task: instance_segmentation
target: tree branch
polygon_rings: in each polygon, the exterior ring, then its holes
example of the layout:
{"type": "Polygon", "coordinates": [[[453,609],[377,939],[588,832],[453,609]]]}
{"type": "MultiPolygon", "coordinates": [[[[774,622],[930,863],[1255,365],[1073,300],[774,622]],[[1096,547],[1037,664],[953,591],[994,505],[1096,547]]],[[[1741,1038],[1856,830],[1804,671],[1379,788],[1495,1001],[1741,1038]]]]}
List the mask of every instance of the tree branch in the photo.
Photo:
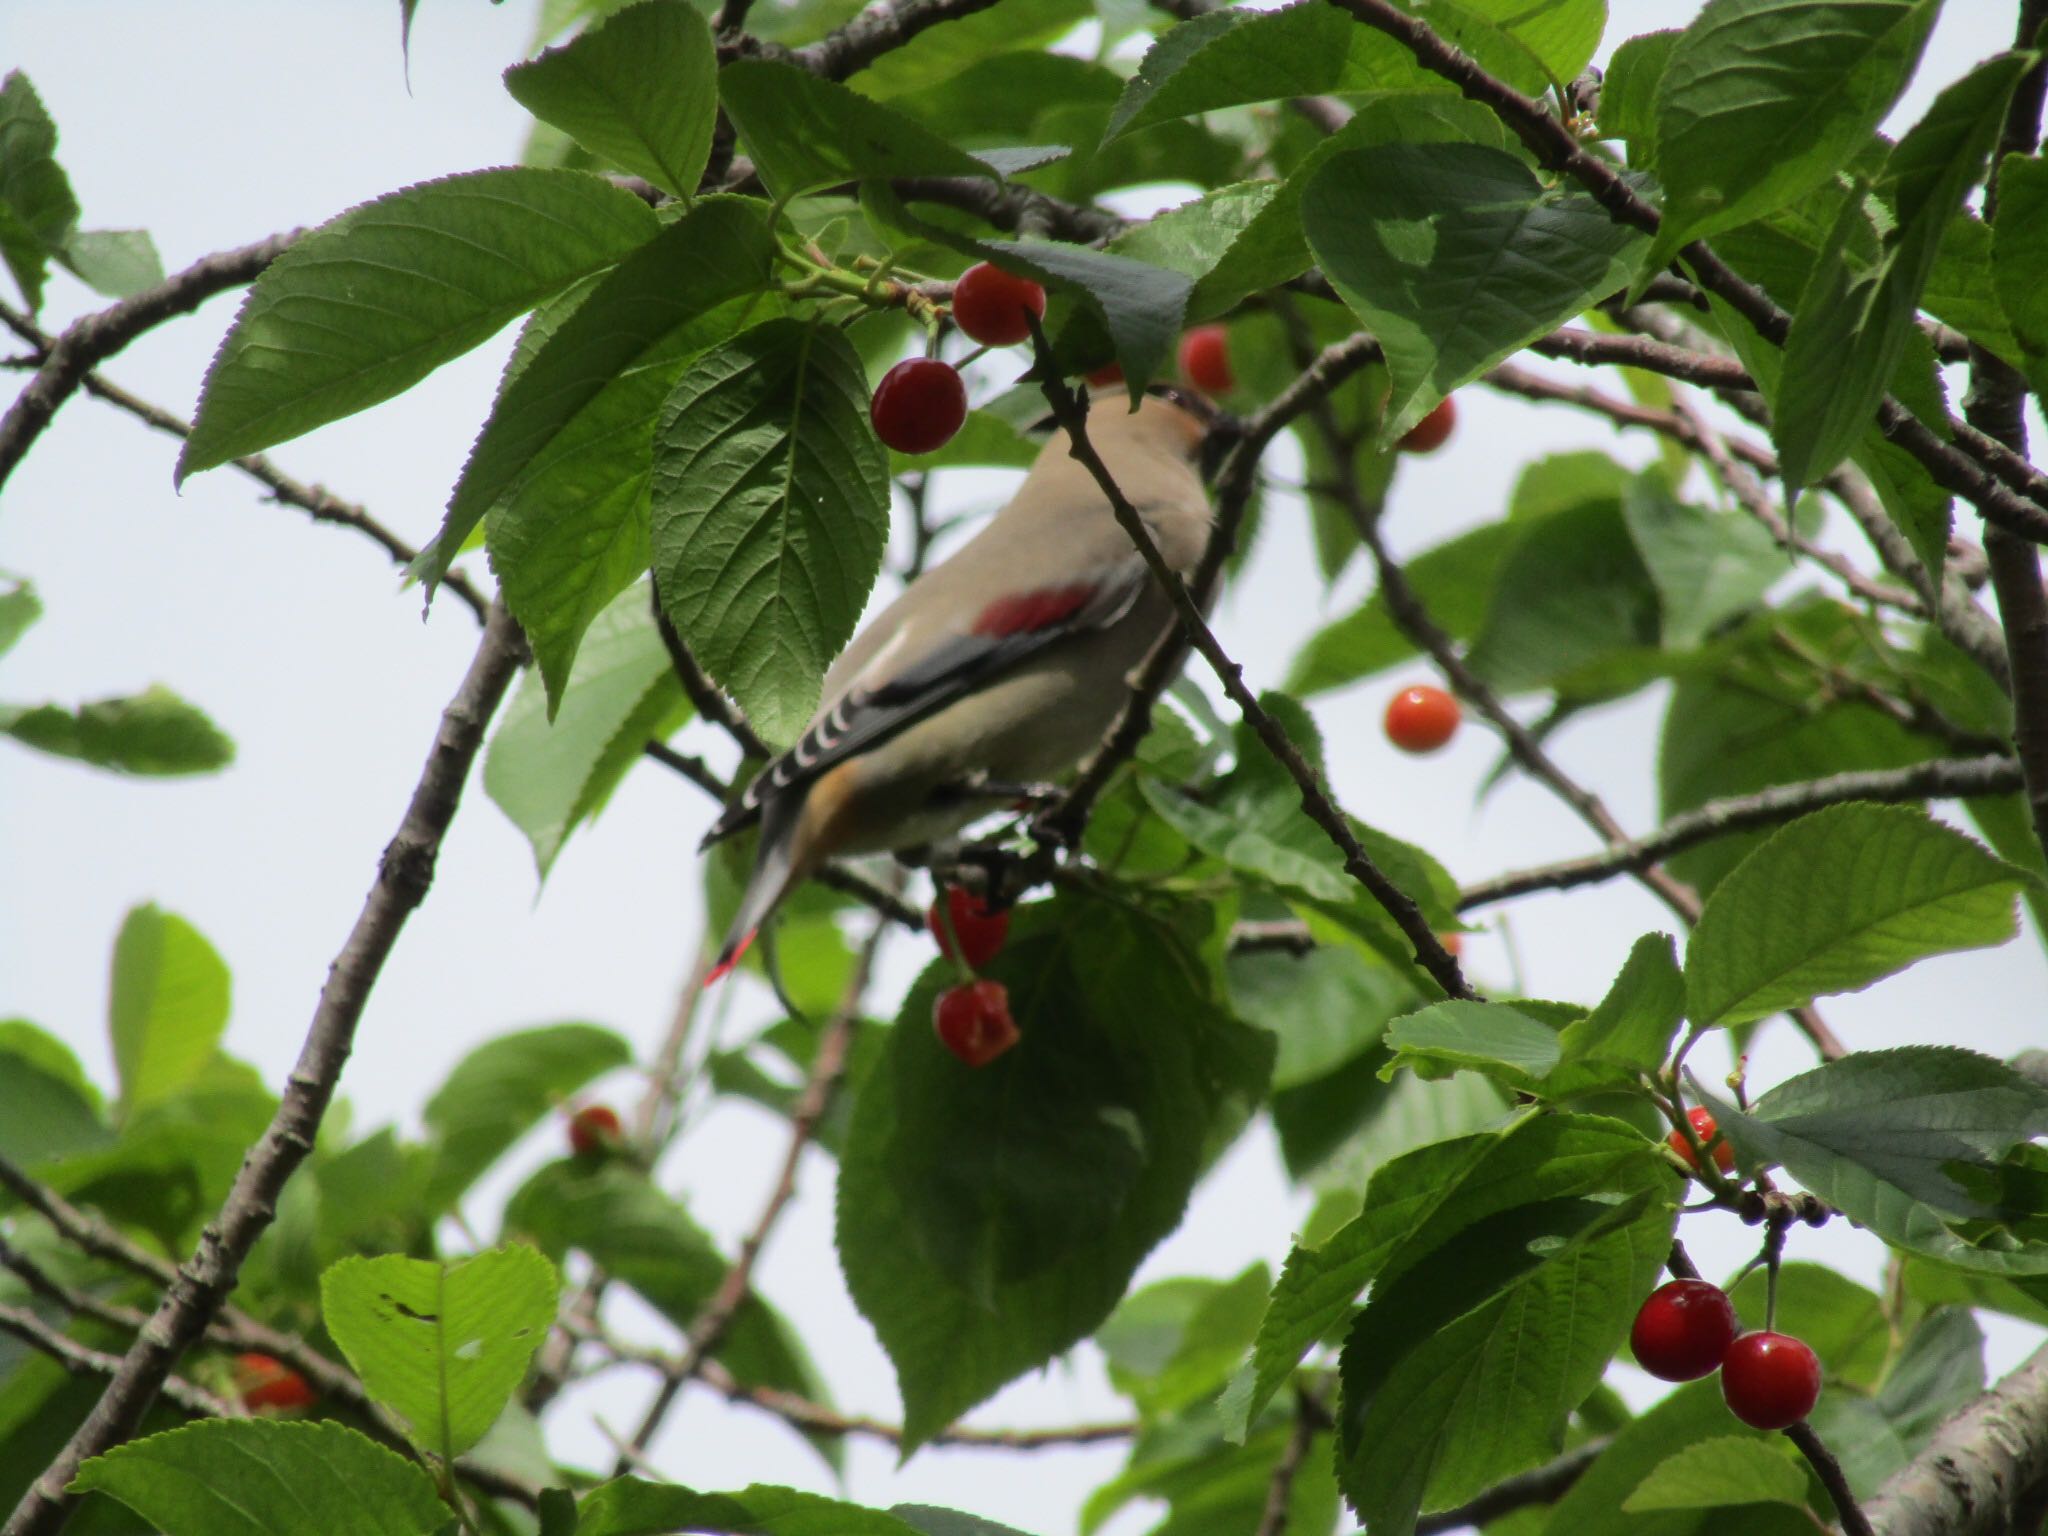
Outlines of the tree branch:
{"type": "Polygon", "coordinates": [[[931,26],[968,16],[992,6],[997,0],[886,0],[863,11],[821,41],[793,50],[790,61],[826,78],[839,81],[869,65],[884,54],[903,45],[931,26]]]}
{"type": "Polygon", "coordinates": [[[1973,759],[1937,759],[1900,769],[1855,771],[1770,788],[1751,795],[1713,800],[1674,817],[1653,833],[1613,847],[1603,854],[1510,873],[1464,888],[1457,905],[1463,911],[1541,890],[1563,890],[1611,879],[1717,837],[1785,821],[1828,805],[1855,800],[1890,803],[2008,793],[2022,786],[2021,770],[2011,757],[1991,756],[1973,759]]]}
{"type": "MultiPolygon", "coordinates": [[[[1587,150],[1567,127],[1536,101],[1491,75],[1420,20],[1397,9],[1389,0],[1328,0],[1362,23],[1404,44],[1423,67],[1455,84],[1465,96],[1489,108],[1529,149],[1543,167],[1579,181],[1616,222],[1654,234],[1661,224],[1657,210],[1628,184],[1616,167],[1587,150]]],[[[1894,398],[1885,395],[1876,414],[1881,432],[1919,460],[1937,482],[1972,503],[1986,519],[2036,542],[2048,542],[2048,481],[2018,456],[1960,430],[1954,446],[1925,426],[1894,398]]],[[[1790,328],[1790,317],[1761,289],[1727,266],[1704,241],[1693,241],[1680,251],[1701,287],[1732,305],[1764,339],[1782,348],[1790,328]]]]}
{"type": "Polygon", "coordinates": [[[1844,1536],[1873,1536],[1872,1528],[1854,1493],[1838,1460],[1808,1423],[1803,1420],[1786,1428],[1783,1433],[1805,1458],[1828,1493],[1837,1510],[1844,1536]]]}
{"type": "Polygon", "coordinates": [[[2043,1346],[1995,1387],[1943,1424],[1924,1450],[1885,1482],[1865,1510],[1875,1536],[2005,1536],[2017,1503],[2048,1476],[2048,1346],[2043,1346]]]}
{"type": "Polygon", "coordinates": [[[1486,1525],[1506,1514],[1531,1505],[1553,1503],[1564,1495],[1607,1447],[1610,1441],[1605,1435],[1567,1451],[1546,1465],[1507,1479],[1458,1508],[1420,1517],[1415,1524],[1416,1536],[1430,1536],[1486,1525]]]}
{"type": "Polygon", "coordinates": [[[75,393],[91,370],[147,330],[195,309],[214,294],[249,282],[303,233],[296,229],[237,249],[209,255],[160,283],[72,324],[48,348],[41,365],[0,423],[0,486],[4,483],[64,402],[75,393]]]}
{"type": "Polygon", "coordinates": [[[385,850],[370,894],[324,985],[301,1052],[268,1130],[246,1158],[223,1209],[204,1231],[197,1250],[178,1271],[159,1307],[126,1355],[105,1393],[63,1450],[32,1484],[4,1528],[6,1536],[48,1536],[65,1520],[72,1498],[65,1490],[81,1463],[131,1436],[180,1355],[201,1336],[232,1290],[242,1261],[275,1216],[275,1203],[287,1179],[308,1153],[353,1042],[354,1032],[375,982],[408,916],[426,895],[443,835],[452,819],[488,722],[518,669],[525,647],[516,625],[503,609],[494,607],[467,675],[443,715],[435,742],[398,832],[385,850]]]}
{"type": "MultiPolygon", "coordinates": [[[[119,1357],[87,1347],[41,1321],[31,1310],[0,1304],[0,1332],[8,1333],[53,1359],[73,1374],[94,1374],[111,1377],[118,1373],[123,1363],[119,1357]]],[[[167,1375],[158,1393],[186,1413],[203,1417],[246,1417],[239,1408],[185,1378],[167,1375]]]]}
{"type": "Polygon", "coordinates": [[[1088,470],[1103,492],[1114,515],[1179,615],[1181,627],[1268,751],[1295,782],[1304,811],[1342,853],[1345,871],[1376,899],[1413,945],[1417,962],[1453,998],[1477,997],[1414,901],[1378,868],[1293,742],[1243,682],[1242,669],[1224,652],[1187,585],[1165,560],[1139,514],[1117,484],[1086,435],[1086,401],[1060,378],[1042,325],[1026,311],[1031,322],[1038,381],[1056,420],[1068,433],[1070,454],[1088,470]]]}
{"type": "MultiPolygon", "coordinates": [[[[2039,551],[2002,526],[1986,529],[1985,550],[2005,638],[2014,702],[2014,741],[2026,781],[2026,796],[2037,841],[2048,856],[2048,588],[2044,590],[2039,551]]],[[[1964,407],[1968,423],[2023,461],[2027,450],[2026,383],[2010,365],[1973,342],[1970,351],[1970,386],[1964,407]]],[[[1985,194],[1984,217],[1988,223],[1997,214],[2004,157],[2031,154],[2039,140],[2044,91],[2048,91],[2048,59],[2038,59],[2021,80],[2010,103],[1985,194]]],[[[2048,0],[2024,0],[2019,9],[2017,48],[2031,47],[2048,15],[2048,0]]]]}
{"type": "Polygon", "coordinates": [[[1310,1399],[1304,1394],[1299,1401],[1291,1430],[1270,1477],[1264,1506],[1254,1536],[1284,1536],[1288,1526],[1292,1491],[1297,1474],[1310,1453],[1318,1426],[1329,1421],[1319,1405],[1312,1407],[1310,1399]]]}

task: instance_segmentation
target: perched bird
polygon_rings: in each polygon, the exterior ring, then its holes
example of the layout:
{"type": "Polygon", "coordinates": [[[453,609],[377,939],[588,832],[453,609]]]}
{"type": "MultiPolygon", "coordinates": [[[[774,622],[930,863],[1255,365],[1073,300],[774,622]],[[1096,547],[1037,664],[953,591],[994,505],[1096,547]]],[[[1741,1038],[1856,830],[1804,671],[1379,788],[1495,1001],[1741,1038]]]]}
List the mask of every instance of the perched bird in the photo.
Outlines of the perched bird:
{"type": "MultiPolygon", "coordinates": [[[[1172,610],[1087,467],[1070,457],[1068,433],[1059,430],[1041,450],[1016,495],[955,555],[925,572],[854,638],[825,676],[821,707],[794,747],[770,764],[706,834],[706,847],[759,820],[762,830],[754,866],[712,979],[728,972],[782,898],[831,856],[915,847],[953,832],[1016,794],[1014,786],[1062,772],[1099,743],[1128,697],[1128,677],[1174,622],[1172,610]]],[[[1213,516],[1198,467],[1213,412],[1202,400],[1167,391],[1145,396],[1134,413],[1103,397],[1089,414],[1088,438],[1169,563],[1186,576],[1200,562],[1213,516]]]]}

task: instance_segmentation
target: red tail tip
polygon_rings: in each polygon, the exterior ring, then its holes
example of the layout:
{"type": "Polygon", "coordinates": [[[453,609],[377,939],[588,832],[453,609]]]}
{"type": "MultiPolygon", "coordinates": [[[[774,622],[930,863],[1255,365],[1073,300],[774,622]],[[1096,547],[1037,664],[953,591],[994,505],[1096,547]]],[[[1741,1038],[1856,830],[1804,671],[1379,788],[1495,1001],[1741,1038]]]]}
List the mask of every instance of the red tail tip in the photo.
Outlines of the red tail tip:
{"type": "Polygon", "coordinates": [[[758,933],[757,929],[750,931],[723,953],[705,981],[706,988],[716,984],[737,967],[758,933]]]}

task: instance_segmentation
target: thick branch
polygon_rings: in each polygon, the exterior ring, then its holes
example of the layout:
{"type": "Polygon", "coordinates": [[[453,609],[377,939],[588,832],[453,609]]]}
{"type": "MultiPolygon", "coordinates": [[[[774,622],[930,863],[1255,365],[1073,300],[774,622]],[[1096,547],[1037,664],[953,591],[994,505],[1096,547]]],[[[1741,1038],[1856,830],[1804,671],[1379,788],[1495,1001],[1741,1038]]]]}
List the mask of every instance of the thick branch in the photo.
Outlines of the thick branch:
{"type": "Polygon", "coordinates": [[[248,283],[300,236],[296,229],[235,250],[211,254],[161,283],[73,323],[51,346],[42,364],[0,423],[0,486],[5,482],[58,410],[97,365],[154,326],[191,311],[218,292],[248,283]]]}
{"type": "Polygon", "coordinates": [[[793,50],[791,61],[828,79],[841,80],[863,69],[888,52],[907,43],[929,27],[987,9],[997,0],[889,0],[866,9],[821,41],[793,50]]]}
{"type": "Polygon", "coordinates": [[[1785,821],[1828,805],[1859,799],[1890,803],[2007,793],[2022,787],[2020,766],[2009,757],[1989,756],[1975,759],[1939,759],[1900,769],[1847,772],[1815,780],[1776,786],[1751,795],[1714,800],[1676,816],[1650,835],[1618,845],[1599,855],[1511,873],[1464,888],[1457,902],[1461,911],[1541,890],[1562,890],[1612,879],[1717,837],[1785,821]]]}
{"type": "Polygon", "coordinates": [[[2016,1504],[2048,1476],[2048,1346],[2043,1347],[2000,1383],[1942,1426],[1924,1451],[1886,1481],[1865,1510],[1876,1536],[2006,1536],[2016,1504]]]}
{"type": "Polygon", "coordinates": [[[1429,1536],[1483,1526],[1509,1513],[1531,1505],[1553,1503],[1562,1497],[1607,1447],[1608,1439],[1604,1436],[1567,1451],[1546,1465],[1507,1479],[1459,1508],[1419,1518],[1415,1525],[1416,1536],[1429,1536]]]}
{"type": "Polygon", "coordinates": [[[900,178],[890,183],[898,195],[906,200],[938,203],[974,214],[997,229],[1013,232],[1026,229],[1078,244],[1098,244],[1115,236],[1126,227],[1126,221],[1112,212],[1087,205],[1066,202],[1015,182],[1003,183],[976,177],[900,178]]]}
{"type": "MultiPolygon", "coordinates": [[[[1328,0],[1362,23],[1403,43],[1423,67],[1455,84],[1465,96],[1491,109],[1547,169],[1572,177],[1588,190],[1616,222],[1651,233],[1659,229],[1659,215],[1612,164],[1588,151],[1568,128],[1538,102],[1491,75],[1420,20],[1398,9],[1390,0],[1328,0]]],[[[2037,542],[2048,542],[2048,482],[2019,456],[1959,433],[1963,446],[1952,445],[1924,425],[1896,400],[1886,395],[1876,415],[1881,432],[1919,460],[1937,482],[1972,503],[1989,520],[2037,542]]],[[[1703,241],[1693,241],[1680,251],[1701,286],[1733,306],[1765,340],[1782,347],[1790,330],[1790,316],[1761,289],[1727,266],[1703,241]]]]}
{"type": "Polygon", "coordinates": [[[454,815],[489,719],[506,692],[524,654],[523,640],[509,614],[495,607],[468,672],[443,716],[432,750],[396,836],[384,851],[370,895],[330,971],[299,1057],[270,1126],[245,1160],[223,1209],[202,1235],[198,1249],[179,1270],[161,1304],[126,1355],[106,1392],[62,1452],[33,1483],[5,1527],[5,1536],[47,1536],[63,1523],[71,1502],[65,1489],[82,1463],[130,1437],[181,1354],[202,1335],[234,1287],[241,1263],[272,1219],[284,1183],[307,1155],[353,1043],[354,1032],[378,975],[410,913],[425,898],[443,835],[454,815]]]}
{"type": "Polygon", "coordinates": [[[1138,512],[1119,487],[1087,436],[1086,401],[1060,378],[1042,327],[1031,317],[1039,383],[1056,420],[1068,434],[1071,455],[1088,469],[1107,499],[1113,513],[1179,616],[1181,627],[1260,740],[1296,784],[1304,811],[1342,853],[1345,871],[1380,903],[1414,948],[1417,961],[1452,998],[1475,998],[1456,961],[1438,938],[1414,901],[1378,868],[1297,747],[1242,680],[1242,668],[1222,649],[1188,586],[1164,558],[1138,512]]]}

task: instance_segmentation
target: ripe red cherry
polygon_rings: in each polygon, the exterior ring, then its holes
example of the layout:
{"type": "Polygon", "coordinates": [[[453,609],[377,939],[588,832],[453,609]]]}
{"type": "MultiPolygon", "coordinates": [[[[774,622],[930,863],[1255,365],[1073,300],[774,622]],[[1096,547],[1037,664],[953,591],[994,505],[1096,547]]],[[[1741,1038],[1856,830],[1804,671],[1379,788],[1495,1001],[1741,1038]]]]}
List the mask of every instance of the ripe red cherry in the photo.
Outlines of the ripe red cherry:
{"type": "Polygon", "coordinates": [[[1630,1340],[1632,1352],[1643,1369],[1662,1380],[1678,1382],[1700,1379],[1719,1367],[1741,1328],[1727,1293],[1703,1279],[1679,1279],[1660,1287],[1644,1301],[1632,1325],[1630,1340]]]}
{"type": "Polygon", "coordinates": [[[952,318],[960,330],[972,340],[988,346],[1009,346],[1025,340],[1030,334],[1027,313],[1042,317],[1046,307],[1046,291],[1035,281],[1013,275],[985,262],[969,268],[955,284],[952,301],[952,318]]]}
{"type": "Polygon", "coordinates": [[[988,1064],[1013,1046],[1019,1038],[1019,1031],[1011,1016],[1006,987],[990,979],[981,979],[949,989],[940,995],[934,1006],[934,1028],[942,1044],[966,1065],[977,1068],[988,1064]]]}
{"type": "MultiPolygon", "coordinates": [[[[1717,1143],[1712,1143],[1718,1127],[1712,1113],[1703,1107],[1696,1107],[1688,1111],[1687,1117],[1702,1147],[1711,1146],[1710,1153],[1717,1167],[1724,1173],[1732,1172],[1736,1162],[1734,1148],[1725,1138],[1717,1143]]],[[[1696,1170],[1698,1166],[1694,1153],[1681,1132],[1674,1130],[1667,1138],[1667,1143],[1679,1157],[1696,1170]]]]}
{"type": "Polygon", "coordinates": [[[887,447],[906,454],[932,453],[949,441],[961,427],[968,409],[964,382],[951,364],[933,358],[915,358],[898,363],[883,376],[871,399],[871,419],[877,435],[887,447]]]}
{"type": "Polygon", "coordinates": [[[1442,446],[1452,433],[1456,423],[1456,410],[1453,397],[1447,396],[1399,439],[1397,445],[1400,450],[1413,453],[1428,453],[1442,446]]]}
{"type": "Polygon", "coordinates": [[[1086,383],[1099,387],[1105,387],[1123,382],[1124,376],[1121,366],[1115,362],[1111,362],[1089,372],[1085,376],[1086,383]]]}
{"type": "Polygon", "coordinates": [[[1460,725],[1461,709],[1456,699],[1439,687],[1420,685],[1403,690],[1390,701],[1385,714],[1385,730],[1389,740],[1399,749],[1414,754],[1432,753],[1449,741],[1460,725]]]}
{"type": "Polygon", "coordinates": [[[952,939],[958,937],[960,959],[977,971],[1000,951],[1005,941],[1010,923],[1010,912],[992,910],[982,896],[956,886],[946,888],[944,895],[945,911],[936,900],[928,911],[928,925],[944,955],[953,959],[955,950],[952,939]]]}
{"type": "Polygon", "coordinates": [[[1752,1427],[1765,1430],[1781,1430],[1807,1417],[1817,1401],[1822,1383],[1821,1366],[1812,1348],[1797,1338],[1765,1330],[1743,1335],[1731,1344],[1722,1361],[1723,1398],[1736,1417],[1752,1427]]]}
{"type": "Polygon", "coordinates": [[[1179,366],[1184,379],[1198,389],[1213,396],[1227,393],[1236,386],[1229,359],[1227,328],[1221,325],[1204,325],[1189,329],[1182,338],[1179,350],[1179,366]]]}
{"type": "Polygon", "coordinates": [[[609,1105],[595,1104],[578,1109],[571,1117],[568,1126],[568,1138],[572,1152],[580,1157],[617,1148],[623,1141],[621,1119],[609,1105]]]}
{"type": "Polygon", "coordinates": [[[238,1394],[245,1406],[251,1409],[297,1409],[309,1406],[316,1401],[317,1395],[301,1373],[266,1354],[249,1351],[235,1356],[233,1375],[238,1394]]]}

